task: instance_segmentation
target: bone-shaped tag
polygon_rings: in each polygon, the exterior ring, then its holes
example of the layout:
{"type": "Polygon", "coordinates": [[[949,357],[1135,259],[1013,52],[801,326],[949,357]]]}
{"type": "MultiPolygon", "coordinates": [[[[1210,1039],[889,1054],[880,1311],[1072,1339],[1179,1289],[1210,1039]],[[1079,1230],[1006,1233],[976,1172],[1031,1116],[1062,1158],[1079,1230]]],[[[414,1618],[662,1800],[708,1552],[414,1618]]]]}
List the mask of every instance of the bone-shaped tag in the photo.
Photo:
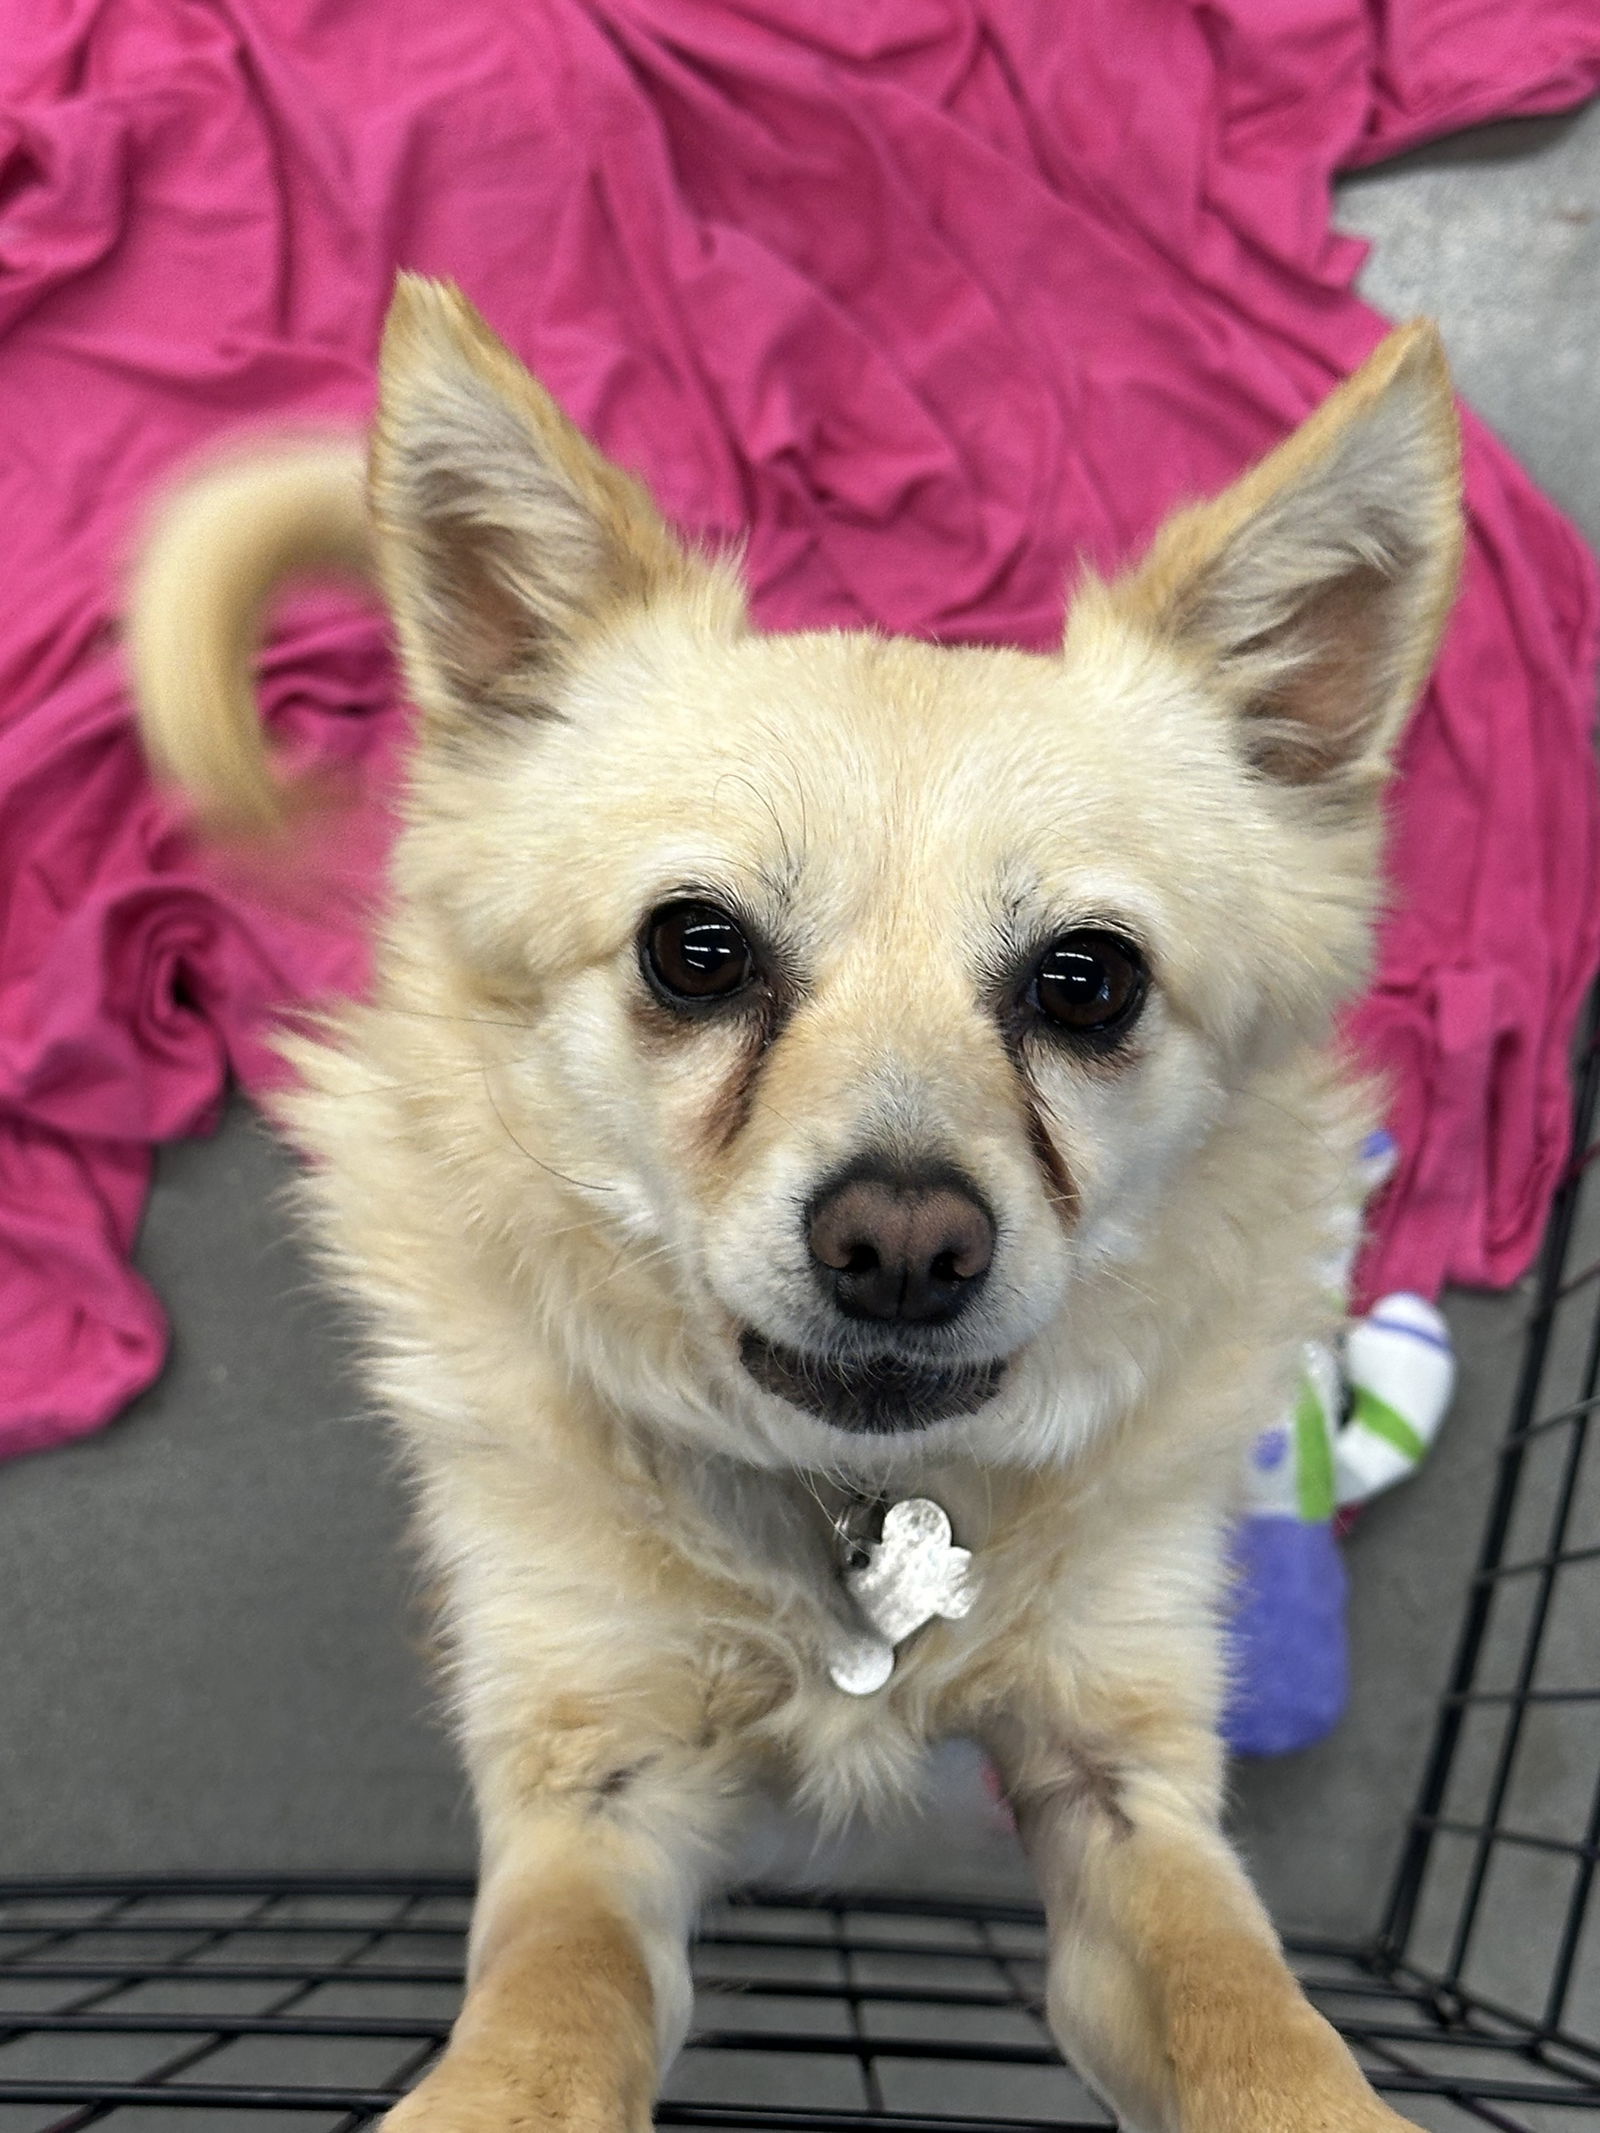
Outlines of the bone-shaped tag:
{"type": "Polygon", "coordinates": [[[933,1618],[959,1619],[969,1611],[973,1597],[969,1584],[971,1552],[953,1545],[949,1516],[931,1499],[915,1498],[895,1503],[885,1514],[880,1540],[870,1547],[868,1563],[847,1574],[843,1582],[871,1629],[840,1644],[830,1665],[831,1678],[843,1692],[862,1696],[883,1687],[892,1674],[896,1646],[933,1618]]]}

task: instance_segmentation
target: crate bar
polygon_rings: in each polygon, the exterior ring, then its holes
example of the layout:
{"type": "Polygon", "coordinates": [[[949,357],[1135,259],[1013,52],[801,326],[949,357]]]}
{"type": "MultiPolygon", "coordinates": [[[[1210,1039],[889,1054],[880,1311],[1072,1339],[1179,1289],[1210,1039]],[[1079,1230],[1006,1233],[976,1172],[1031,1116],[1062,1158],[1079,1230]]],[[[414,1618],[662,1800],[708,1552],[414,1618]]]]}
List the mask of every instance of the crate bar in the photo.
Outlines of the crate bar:
{"type": "MultiPolygon", "coordinates": [[[[1420,1818],[1437,1832],[1467,1837],[1489,1845],[1501,1843],[1521,1848],[1533,1849],[1577,1861],[1593,1857],[1594,1847],[1583,1838],[1564,1839],[1484,1822],[1468,1821],[1453,1817],[1420,1818]]],[[[1443,1972],[1444,1981],[1451,1982],[1459,1973],[1459,1966],[1450,1961],[1443,1972]]]]}
{"type": "Polygon", "coordinates": [[[1554,2030],[1562,2023],[1590,1909],[1595,1877],[1596,1860],[1600,1857],[1600,1769],[1597,1773],[1585,1834],[1584,1853],[1568,1902],[1543,2013],[1543,2026],[1554,2030]]]}
{"type": "Polygon", "coordinates": [[[1444,1698],[1444,1705],[1456,1704],[1463,1708],[1508,1704],[1514,1701],[1530,1706],[1585,1703],[1600,1701],[1600,1689],[1564,1689],[1545,1688],[1530,1690],[1519,1699],[1514,1690],[1495,1691],[1473,1690],[1444,1698]]]}
{"type": "MultiPolygon", "coordinates": [[[[1526,1629],[1516,1685],[1517,1697],[1510,1705],[1484,1815],[1485,1829],[1477,1838],[1468,1888],[1459,1909],[1455,1934],[1445,1968],[1446,1978],[1459,1979],[1467,1964],[1495,1843],[1504,1841],[1528,1847],[1533,1841],[1528,1833],[1504,1831],[1498,1826],[1509,1790],[1549,1612],[1554,1599],[1557,1573],[1553,1565],[1538,1573],[1536,1596],[1526,1629]]],[[[1591,1417],[1585,1415],[1574,1422],[1565,1453],[1550,1530],[1549,1554],[1559,1558],[1574,1509],[1591,1417]]],[[[1592,1330],[1586,1369],[1587,1390],[1592,1393],[1600,1370],[1600,1322],[1592,1330]]],[[[1582,1843],[1567,1848],[1571,1856],[1584,1857],[1582,1843]]]]}
{"type": "MultiPolygon", "coordinates": [[[[49,1981],[113,1977],[125,1983],[140,1981],[170,1982],[187,1978],[229,1983],[306,1981],[310,1985],[347,1980],[351,1973],[338,1963],[292,1965],[284,1962],[260,1963],[217,1963],[190,1970],[178,1962],[119,1965],[111,1960],[86,1958],[21,1965],[0,1971],[0,1980],[13,1977],[49,1981]]],[[[373,1965],[353,1973],[357,1978],[401,1984],[461,1984],[461,1965],[373,1965]]]]}
{"type": "Polygon", "coordinates": [[[1509,1430],[1500,1444],[1499,1456],[1503,1459],[1512,1451],[1555,1429],[1593,1413],[1598,1402],[1594,1395],[1528,1422],[1523,1428],[1509,1430]]]}
{"type": "MultiPolygon", "coordinates": [[[[329,1921],[242,1916],[227,1920],[188,1917],[78,1921],[62,1926],[8,1924],[0,1911],[0,1936],[34,1936],[55,1941],[86,1931],[109,1938],[183,1937],[192,1934],[220,1939],[235,1935],[339,1939],[363,1937],[375,1929],[387,1933],[402,1931],[408,1939],[461,1940],[466,1924],[415,1922],[405,1926],[374,1928],[369,1920],[329,1921]]],[[[12,1964],[26,1959],[29,1950],[0,1951],[0,1978],[12,1964]]]]}
{"type": "Polygon", "coordinates": [[[207,1873],[76,1875],[0,1877],[0,1901],[78,1900],[94,1897],[167,1900],[197,1896],[267,1897],[271,1898],[375,1896],[398,1902],[446,1897],[470,1901],[476,1891],[473,1879],[457,1874],[267,1873],[229,1872],[207,1873]]]}
{"type": "Polygon", "coordinates": [[[225,2015],[214,2013],[123,2013],[110,2009],[81,2012],[63,2011],[0,2016],[0,2028],[13,2024],[33,2034],[132,2035],[182,2034],[189,2035],[378,2038],[443,2040],[451,2025],[452,2017],[348,2017],[279,2014],[225,2015]]]}
{"type": "MultiPolygon", "coordinates": [[[[1527,1329],[1523,1360],[1474,1580],[1470,1588],[1447,1693],[1436,1724],[1435,1735],[1378,1938],[1378,1948],[1393,1960],[1405,1957],[1465,1714],[1461,1698],[1472,1688],[1489,1623],[1495,1585],[1483,1577],[1503,1560],[1526,1453],[1526,1432],[1534,1420],[1554,1326],[1558,1286],[1577,1216],[1582,1162],[1573,1163],[1557,1197],[1540,1257],[1536,1304],[1527,1329]]],[[[1592,1139],[1600,1080],[1600,994],[1592,998],[1575,1107],[1574,1147],[1587,1151],[1592,1139]]],[[[1531,1682],[1531,1664],[1518,1687],[1525,1692],[1531,1682]]],[[[1516,1729],[1517,1706],[1511,1705],[1512,1731],[1516,1729]]],[[[1537,1610],[1541,1628],[1548,1604],[1537,1610]]]]}
{"type": "Polygon", "coordinates": [[[1403,1964],[1398,1966],[1398,1976],[1412,1980],[1412,1989],[1425,1999],[1430,1995],[1443,2000],[1447,2008],[1438,2018],[1450,2028],[1483,2017],[1503,2023],[1512,2035],[1498,2036],[1491,2032],[1478,2032],[1480,2041],[1492,2049],[1513,2049],[1547,2062],[1552,2049],[1566,2053],[1581,2064],[1559,2070],[1586,2084],[1594,2102],[1600,2107],[1600,2043],[1563,2028],[1548,2027],[1535,2023],[1526,2014],[1460,1983],[1403,1964]]]}
{"type": "Polygon", "coordinates": [[[1535,1572],[1559,1569],[1600,1559],[1600,1545],[1591,1545],[1565,1551],[1559,1554],[1548,1554],[1502,1565],[1494,1571],[1481,1574],[1493,1583],[1535,1572]]]}

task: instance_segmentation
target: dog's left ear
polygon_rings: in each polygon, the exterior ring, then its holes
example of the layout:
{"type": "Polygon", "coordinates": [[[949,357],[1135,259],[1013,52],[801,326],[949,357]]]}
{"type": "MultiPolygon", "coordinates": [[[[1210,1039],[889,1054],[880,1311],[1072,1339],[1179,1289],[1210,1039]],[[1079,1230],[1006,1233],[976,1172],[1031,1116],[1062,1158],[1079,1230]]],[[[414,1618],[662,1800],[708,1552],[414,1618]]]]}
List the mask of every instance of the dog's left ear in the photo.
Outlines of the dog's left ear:
{"type": "Polygon", "coordinates": [[[736,628],[743,609],[733,572],[689,553],[672,533],[643,486],[590,443],[453,285],[402,273],[388,316],[382,345],[380,404],[372,451],[372,497],[379,565],[416,699],[429,726],[461,728],[488,715],[546,710],[552,680],[608,621],[629,609],[681,594],[713,618],[736,628]]]}
{"type": "Polygon", "coordinates": [[[1161,529],[1144,561],[1110,591],[1116,609],[1193,659],[1234,714],[1244,754],[1268,778],[1357,803],[1377,790],[1399,731],[1430,670],[1453,598],[1462,547],[1458,427],[1443,346],[1431,323],[1417,322],[1396,332],[1282,445],[1218,499],[1180,511],[1161,529]]]}

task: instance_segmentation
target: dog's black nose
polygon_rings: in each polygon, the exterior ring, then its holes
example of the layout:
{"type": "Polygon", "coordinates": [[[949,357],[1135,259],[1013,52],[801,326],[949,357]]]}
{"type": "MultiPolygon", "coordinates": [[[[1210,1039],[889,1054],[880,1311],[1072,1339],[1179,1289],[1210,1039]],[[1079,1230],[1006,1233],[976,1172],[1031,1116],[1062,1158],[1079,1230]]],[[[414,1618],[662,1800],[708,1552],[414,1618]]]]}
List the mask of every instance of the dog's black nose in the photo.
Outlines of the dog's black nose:
{"type": "Polygon", "coordinates": [[[810,1251],[825,1288],[846,1317],[936,1324],[953,1318],[972,1300],[989,1268],[996,1238],[993,1220],[971,1183],[948,1166],[911,1171],[858,1163],[827,1187],[810,1209],[808,1231],[810,1251]]]}

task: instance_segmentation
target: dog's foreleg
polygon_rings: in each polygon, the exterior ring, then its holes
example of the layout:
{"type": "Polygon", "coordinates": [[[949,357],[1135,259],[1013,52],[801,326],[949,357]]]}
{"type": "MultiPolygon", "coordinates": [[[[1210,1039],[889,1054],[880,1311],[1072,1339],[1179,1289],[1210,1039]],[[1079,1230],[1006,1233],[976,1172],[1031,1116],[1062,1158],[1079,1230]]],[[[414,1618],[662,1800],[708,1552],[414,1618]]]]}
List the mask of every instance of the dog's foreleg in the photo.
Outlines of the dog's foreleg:
{"type": "Polygon", "coordinates": [[[1198,1742],[1171,1772],[1060,1741],[1024,1740],[1020,1731],[996,1748],[1044,1895],[1050,1931],[1048,2014],[1062,2049],[1138,2133],[1398,2133],[1406,2124],[1373,2093],[1341,2039],[1308,2002],[1282,1955],[1273,1927],[1218,1825],[1209,1784],[1194,1777],[1212,1759],[1198,1742]]]}
{"type": "Polygon", "coordinates": [[[653,1803],[648,1780],[627,1774],[614,1795],[489,1822],[465,2001],[446,2052],[434,2070],[386,2119],[388,2133],[646,2133],[660,2069],[682,2042],[692,2001],[685,1944],[706,1866],[705,1816],[691,1832],[684,1826],[682,1783],[653,1803]]]}

